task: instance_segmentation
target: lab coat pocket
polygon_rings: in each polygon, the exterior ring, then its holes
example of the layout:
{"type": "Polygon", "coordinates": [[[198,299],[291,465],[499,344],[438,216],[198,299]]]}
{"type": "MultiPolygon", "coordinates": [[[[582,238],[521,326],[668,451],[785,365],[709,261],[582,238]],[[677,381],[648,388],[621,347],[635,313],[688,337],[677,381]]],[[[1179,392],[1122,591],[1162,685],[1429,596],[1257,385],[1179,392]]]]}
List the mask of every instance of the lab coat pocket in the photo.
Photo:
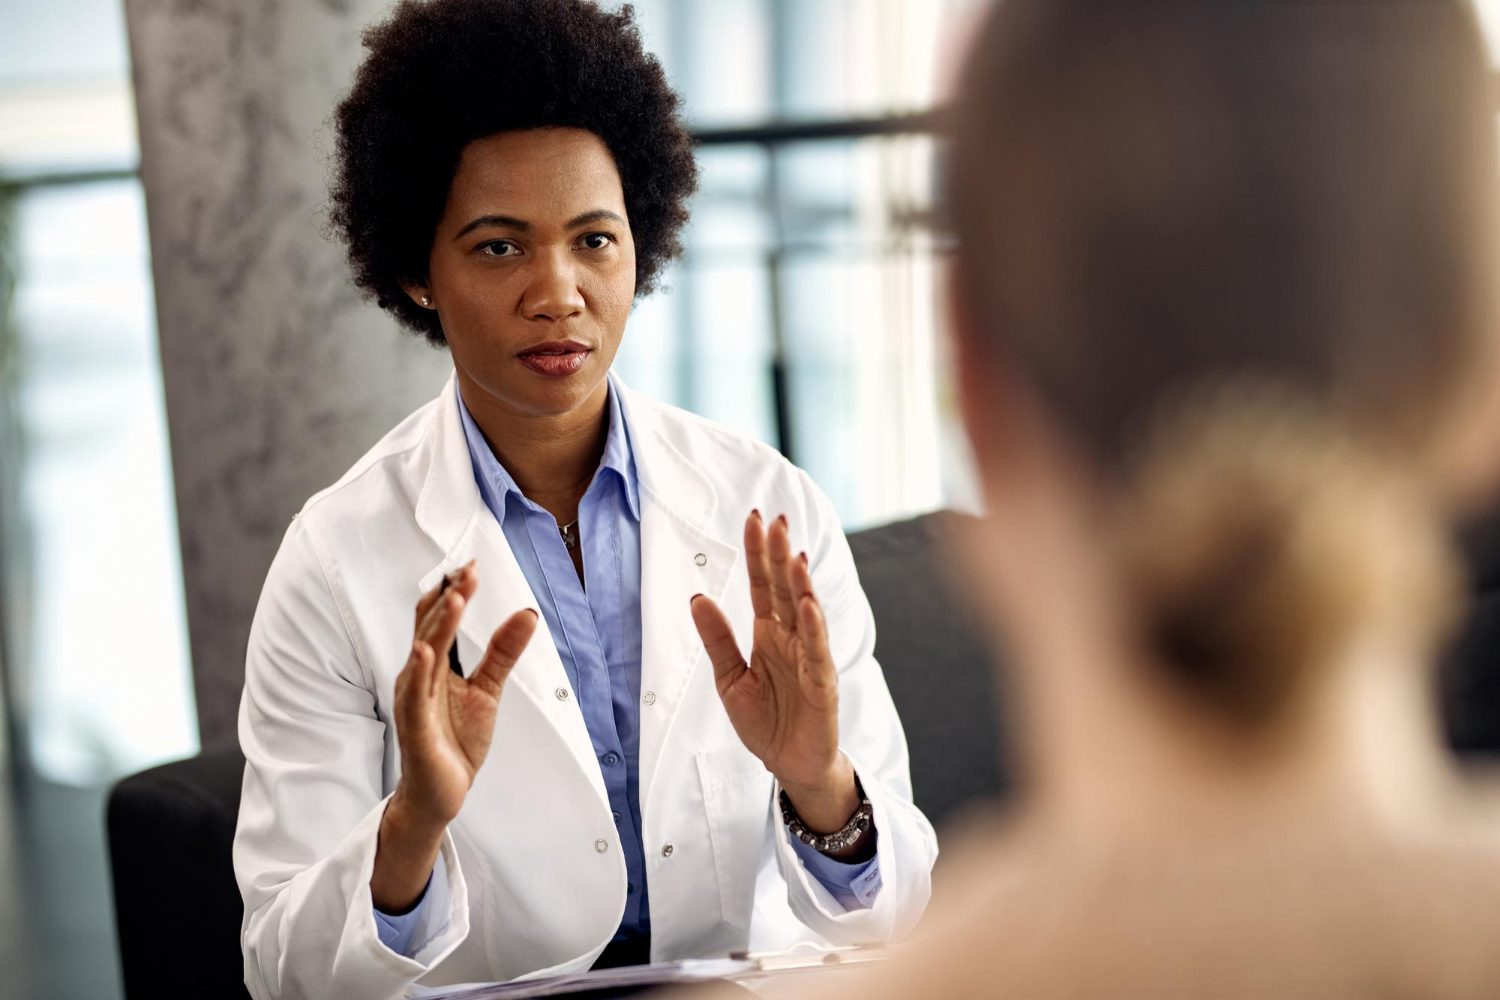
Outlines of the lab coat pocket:
{"type": "Polygon", "coordinates": [[[771,806],[772,777],[761,761],[742,747],[737,745],[697,753],[697,761],[717,878],[723,920],[743,929],[749,929],[755,893],[755,884],[771,806]]]}

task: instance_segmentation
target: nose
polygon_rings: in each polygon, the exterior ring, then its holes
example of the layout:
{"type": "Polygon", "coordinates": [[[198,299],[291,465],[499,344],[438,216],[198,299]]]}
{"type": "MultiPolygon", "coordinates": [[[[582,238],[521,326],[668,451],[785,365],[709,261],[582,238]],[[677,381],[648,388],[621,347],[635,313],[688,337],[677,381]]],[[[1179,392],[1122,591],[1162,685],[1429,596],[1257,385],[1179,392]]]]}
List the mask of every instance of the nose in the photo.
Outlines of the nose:
{"type": "Polygon", "coordinates": [[[557,321],[581,314],[585,307],[585,301],[578,284],[571,261],[564,254],[540,254],[535,257],[530,278],[523,292],[520,307],[523,315],[529,319],[557,321]]]}

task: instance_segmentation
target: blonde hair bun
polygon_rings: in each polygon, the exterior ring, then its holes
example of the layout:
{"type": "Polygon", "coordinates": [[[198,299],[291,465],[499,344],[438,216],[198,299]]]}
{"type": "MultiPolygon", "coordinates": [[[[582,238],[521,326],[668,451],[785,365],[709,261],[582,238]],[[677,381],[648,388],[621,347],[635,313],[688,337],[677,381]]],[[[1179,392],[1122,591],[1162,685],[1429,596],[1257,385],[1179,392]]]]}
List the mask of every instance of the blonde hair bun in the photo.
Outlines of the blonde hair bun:
{"type": "Polygon", "coordinates": [[[1417,486],[1422,477],[1391,454],[1382,454],[1306,395],[1275,383],[1241,379],[1199,388],[1160,408],[1134,460],[1128,462],[1112,520],[1122,581],[1151,660],[1167,669],[1172,686],[1237,722],[1259,727],[1285,715],[1326,665],[1367,628],[1385,629],[1391,640],[1430,649],[1453,618],[1458,592],[1457,566],[1434,505],[1417,486]]]}

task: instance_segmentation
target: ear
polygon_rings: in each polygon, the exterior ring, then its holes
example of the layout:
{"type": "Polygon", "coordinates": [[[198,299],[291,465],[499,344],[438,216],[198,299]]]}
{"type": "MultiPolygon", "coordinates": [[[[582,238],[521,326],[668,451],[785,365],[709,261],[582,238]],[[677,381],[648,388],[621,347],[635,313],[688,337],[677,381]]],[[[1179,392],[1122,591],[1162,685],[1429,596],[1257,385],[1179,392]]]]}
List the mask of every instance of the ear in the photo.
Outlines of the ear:
{"type": "Polygon", "coordinates": [[[420,307],[428,309],[435,309],[435,302],[428,287],[424,284],[404,280],[400,282],[402,288],[411,299],[420,307]]]}
{"type": "Polygon", "coordinates": [[[981,333],[966,295],[958,263],[948,269],[947,296],[954,372],[961,420],[981,477],[988,477],[990,463],[998,456],[1001,434],[999,426],[1001,405],[999,400],[1005,392],[997,377],[997,365],[991,352],[981,347],[981,333]]]}
{"type": "Polygon", "coordinates": [[[1054,444],[1039,402],[1025,380],[994,342],[1004,331],[987,330],[979,321],[956,265],[949,273],[948,308],[953,347],[954,372],[961,418],[987,504],[994,503],[1000,494],[1014,488],[1017,482],[1028,482],[1037,474],[1036,461],[1054,444]]]}

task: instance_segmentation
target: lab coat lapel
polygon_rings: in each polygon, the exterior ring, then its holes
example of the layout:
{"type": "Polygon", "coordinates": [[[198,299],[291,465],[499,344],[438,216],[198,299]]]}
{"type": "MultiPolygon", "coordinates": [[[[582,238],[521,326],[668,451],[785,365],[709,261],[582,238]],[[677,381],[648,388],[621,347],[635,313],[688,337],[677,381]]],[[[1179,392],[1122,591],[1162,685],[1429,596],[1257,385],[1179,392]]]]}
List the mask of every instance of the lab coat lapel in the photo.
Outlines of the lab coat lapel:
{"type": "MultiPolygon", "coordinates": [[[[458,640],[459,656],[466,676],[471,674],[484,654],[493,631],[515,611],[539,606],[498,522],[484,504],[475,480],[455,394],[454,378],[449,377],[430,434],[432,460],[415,508],[416,521],[444,551],[443,558],[420,580],[413,599],[435,586],[444,574],[457,570],[474,558],[481,583],[461,619],[458,640]]],[[[603,780],[584,721],[545,619],[539,617],[535,634],[512,671],[506,685],[507,697],[519,693],[533,701],[603,801],[607,799],[603,780]],[[559,699],[558,691],[569,692],[559,699]]]]}
{"type": "Polygon", "coordinates": [[[739,547],[721,536],[713,521],[719,499],[710,482],[672,444],[657,405],[624,389],[621,394],[641,488],[642,655],[639,765],[641,798],[644,802],[673,722],[682,708],[693,671],[707,667],[706,656],[690,615],[690,600],[698,593],[720,600],[739,557],[739,547]]]}

